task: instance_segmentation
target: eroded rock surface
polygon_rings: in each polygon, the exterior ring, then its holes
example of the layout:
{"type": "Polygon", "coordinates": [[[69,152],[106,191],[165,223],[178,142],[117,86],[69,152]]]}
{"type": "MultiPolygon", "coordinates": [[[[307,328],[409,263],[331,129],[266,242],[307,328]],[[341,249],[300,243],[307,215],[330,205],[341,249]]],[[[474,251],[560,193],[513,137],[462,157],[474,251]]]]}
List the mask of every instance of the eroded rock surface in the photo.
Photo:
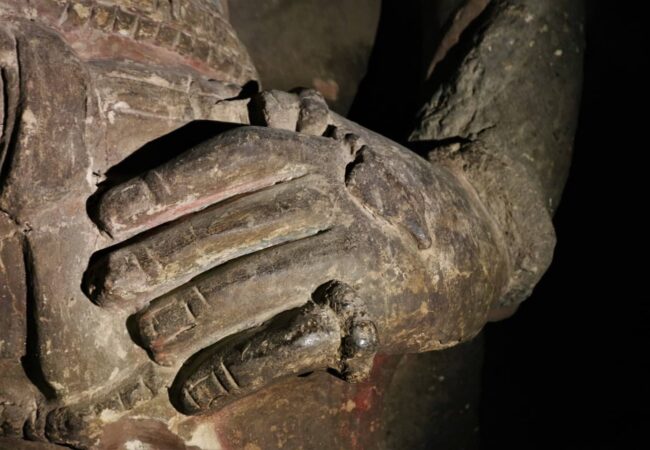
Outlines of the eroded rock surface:
{"type": "Polygon", "coordinates": [[[492,2],[440,65],[454,68],[437,86],[412,137],[427,146],[429,160],[330,111],[322,94],[310,89],[256,92],[256,70],[228,21],[225,2],[202,0],[36,0],[28,2],[1,0],[0,11],[0,370],[0,446],[64,445],[79,448],[128,448],[127,443],[174,449],[257,448],[262,435],[273,449],[301,441],[307,449],[318,445],[308,434],[321,419],[331,428],[325,447],[382,448],[390,417],[382,411],[385,392],[396,406],[393,378],[411,381],[408,371],[420,363],[398,355],[445,349],[474,338],[487,321],[526,298],[550,262],[554,237],[550,221],[567,167],[581,64],[549,50],[580,51],[578,11],[565,2],[492,2]],[[547,83],[566,95],[524,95],[547,83]],[[545,101],[535,114],[523,114],[541,100],[545,101]],[[244,429],[263,410],[259,424],[244,429]]]}

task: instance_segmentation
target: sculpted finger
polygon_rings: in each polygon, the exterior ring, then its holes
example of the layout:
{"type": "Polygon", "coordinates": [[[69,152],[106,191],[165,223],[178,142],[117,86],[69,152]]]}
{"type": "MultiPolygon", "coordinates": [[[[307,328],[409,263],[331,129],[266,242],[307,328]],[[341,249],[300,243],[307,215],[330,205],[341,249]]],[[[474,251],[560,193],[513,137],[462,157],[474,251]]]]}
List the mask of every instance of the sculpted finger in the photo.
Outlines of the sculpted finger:
{"type": "Polygon", "coordinates": [[[253,122],[273,128],[295,131],[314,136],[323,136],[329,124],[329,109],[322,95],[314,89],[298,89],[291,93],[274,90],[260,92],[251,103],[251,118],[253,122]]]}
{"type": "Polygon", "coordinates": [[[270,90],[261,92],[253,98],[251,105],[251,122],[272,128],[296,131],[296,126],[300,113],[300,101],[298,96],[292,93],[276,90],[270,90]]]}
{"type": "Polygon", "coordinates": [[[341,230],[334,229],[309,238],[280,246],[238,259],[199,276],[180,288],[155,300],[137,316],[137,326],[142,344],[159,364],[169,365],[184,359],[226,337],[261,324],[282,312],[305,304],[318,286],[332,279],[343,279],[354,282],[363,276],[361,266],[355,262],[355,249],[341,230]]]}
{"type": "Polygon", "coordinates": [[[329,108],[323,96],[317,91],[313,89],[300,89],[298,93],[300,100],[300,112],[296,128],[298,132],[317,136],[321,136],[325,133],[330,121],[329,108]]]}
{"type": "Polygon", "coordinates": [[[280,244],[311,236],[330,228],[334,225],[338,214],[336,195],[328,181],[317,175],[311,175],[217,205],[187,217],[178,222],[155,230],[95,259],[87,271],[84,282],[85,289],[93,301],[102,306],[119,306],[129,309],[139,308],[146,302],[179,286],[204,271],[238,257],[280,244]]]}
{"type": "Polygon", "coordinates": [[[317,172],[339,175],[336,167],[344,168],[345,161],[336,165],[338,144],[331,139],[301,135],[289,131],[256,127],[240,127],[226,132],[195,147],[176,158],[137,177],[111,188],[100,197],[96,219],[100,227],[120,241],[140,232],[237,195],[253,192],[266,187],[317,172]],[[323,170],[323,165],[332,164],[334,168],[323,170]]]}
{"type": "Polygon", "coordinates": [[[319,370],[332,369],[342,377],[351,381],[363,380],[369,373],[378,344],[376,327],[367,317],[364,303],[349,286],[335,281],[326,284],[316,291],[311,301],[301,308],[286,312],[256,330],[242,333],[203,351],[184,366],[177,377],[171,392],[172,399],[183,412],[193,414],[219,409],[232,401],[254,392],[283,378],[319,370]]]}

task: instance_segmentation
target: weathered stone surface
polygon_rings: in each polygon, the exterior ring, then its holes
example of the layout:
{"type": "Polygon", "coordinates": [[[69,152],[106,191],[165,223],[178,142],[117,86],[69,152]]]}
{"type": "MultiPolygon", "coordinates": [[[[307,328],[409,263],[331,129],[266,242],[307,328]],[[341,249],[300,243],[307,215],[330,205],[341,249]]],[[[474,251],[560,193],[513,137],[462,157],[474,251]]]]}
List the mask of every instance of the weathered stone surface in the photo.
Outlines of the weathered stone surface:
{"type": "Polygon", "coordinates": [[[3,0],[0,11],[29,18],[38,17],[39,21],[58,31],[81,57],[88,60],[105,59],[129,59],[155,66],[183,66],[190,67],[220,81],[242,85],[256,78],[256,73],[246,50],[223,15],[225,1],[186,0],[152,1],[118,0],[103,1],[91,0],[33,0],[28,3],[21,0],[3,0]]]}
{"type": "Polygon", "coordinates": [[[0,337],[0,359],[19,359],[25,354],[26,346],[27,322],[27,275],[24,265],[24,240],[16,225],[6,214],[0,213],[0,329],[2,333],[0,337]]]}
{"type": "Polygon", "coordinates": [[[15,438],[0,438],[0,449],[3,450],[61,450],[66,448],[64,447],[53,444],[42,442],[33,442],[15,438]]]}
{"type": "Polygon", "coordinates": [[[341,283],[333,282],[319,288],[310,302],[298,309],[279,315],[261,329],[252,331],[218,345],[214,348],[204,350],[181,369],[172,389],[172,396],[182,411],[192,414],[218,410],[238,399],[253,393],[284,378],[308,374],[316,370],[328,369],[335,371],[344,379],[357,382],[365,380],[369,377],[378,344],[376,327],[368,315],[365,304],[356,294],[351,287],[341,283]]]}
{"type": "Polygon", "coordinates": [[[471,30],[436,68],[430,84],[435,88],[430,100],[421,112],[418,126],[410,138],[414,141],[433,141],[430,146],[440,148],[430,153],[430,160],[448,165],[472,184],[502,231],[513,272],[508,291],[501,301],[505,310],[526,299],[551,262],[555,240],[551,218],[559,202],[561,191],[568,172],[580,98],[583,43],[582,3],[572,1],[548,2],[520,0],[516,1],[493,1],[472,26],[471,30]]]}
{"type": "MultiPolygon", "coordinates": [[[[252,92],[249,82],[257,77],[249,58],[227,20],[225,3],[199,0],[170,1],[0,0],[0,370],[0,435],[84,448],[116,448],[147,444],[163,448],[208,448],[259,446],[260,436],[273,436],[270,448],[319,446],[305,435],[322,421],[341,429],[327,438],[327,447],[378,448],[388,421],[382,401],[396,372],[403,386],[410,381],[396,355],[443,349],[474,338],[489,318],[530,291],[549,261],[551,236],[549,197],[556,203],[562,171],[548,161],[564,153],[570,130],[556,138],[559,150],[549,144],[551,125],[539,122],[555,111],[570,126],[574,112],[549,99],[541,113],[521,121],[505,112],[511,94],[521,116],[521,89],[509,87],[524,80],[529,47],[510,44],[503,35],[529,36],[523,26],[552,10],[547,5],[522,15],[528,6],[497,3],[482,16],[483,25],[450,79],[440,85],[414,137],[443,141],[429,160],[330,111],[322,95],[312,90],[252,92]],[[503,100],[489,91],[507,85],[503,100]],[[532,163],[513,147],[529,149],[532,163]]],[[[552,39],[540,48],[574,43],[572,34],[538,32],[552,39]]],[[[554,74],[555,65],[531,79],[530,89],[554,74]]],[[[573,25],[577,23],[561,14],[549,20],[573,25]]]]}

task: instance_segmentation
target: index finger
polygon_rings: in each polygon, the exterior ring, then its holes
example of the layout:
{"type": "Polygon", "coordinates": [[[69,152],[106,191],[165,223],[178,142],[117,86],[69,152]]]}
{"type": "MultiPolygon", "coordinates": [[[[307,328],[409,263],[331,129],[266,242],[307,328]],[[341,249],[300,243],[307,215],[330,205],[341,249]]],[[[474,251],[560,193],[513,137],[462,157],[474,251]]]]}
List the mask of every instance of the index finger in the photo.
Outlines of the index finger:
{"type": "MultiPolygon", "coordinates": [[[[254,192],[260,189],[312,173],[323,172],[322,165],[334,162],[337,156],[344,159],[344,153],[335,151],[339,144],[329,138],[301,135],[293,132],[259,127],[241,127],[226,132],[195,147],[176,158],[108,190],[99,200],[97,219],[101,228],[113,237],[121,240],[143,231],[237,195],[254,192]]],[[[342,178],[345,162],[331,166],[340,168],[342,178]]]]}

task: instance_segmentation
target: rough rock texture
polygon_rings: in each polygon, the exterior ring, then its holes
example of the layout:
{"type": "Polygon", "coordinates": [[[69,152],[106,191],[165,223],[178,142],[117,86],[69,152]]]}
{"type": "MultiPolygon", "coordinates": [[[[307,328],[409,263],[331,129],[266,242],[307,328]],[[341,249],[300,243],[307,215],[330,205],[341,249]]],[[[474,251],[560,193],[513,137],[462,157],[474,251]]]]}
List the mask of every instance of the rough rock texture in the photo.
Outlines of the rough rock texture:
{"type": "MultiPolygon", "coordinates": [[[[519,103],[525,71],[518,58],[529,57],[501,35],[528,36],[517,24],[546,19],[576,27],[570,16],[544,16],[550,5],[522,16],[526,6],[497,2],[484,13],[480,31],[458,66],[436,92],[415,136],[437,140],[431,163],[410,150],[329,111],[322,95],[313,90],[253,92],[248,82],[256,78],[250,59],[227,21],[227,5],[209,0],[29,1],[2,0],[0,8],[0,370],[0,446],[21,438],[82,448],[127,448],[146,444],[159,448],[344,448],[382,448],[395,418],[384,409],[400,404],[398,391],[418,378],[420,359],[399,355],[445,349],[475,337],[488,319],[531,289],[549,262],[552,236],[549,219],[563,172],[549,161],[567,153],[565,146],[549,144],[548,114],[554,113],[570,127],[574,109],[561,109],[551,95],[540,116],[506,115],[505,102],[519,103]],[[494,99],[489,90],[496,85],[514,92],[494,99]],[[327,437],[318,436],[321,420],[332,430],[327,437]],[[501,72],[513,70],[513,82],[501,72]]],[[[571,35],[552,32],[541,47],[572,44],[571,35]]],[[[530,78],[534,91],[556,74],[548,70],[530,78]]],[[[578,77],[558,64],[559,75],[578,77]]],[[[557,142],[568,145],[568,134],[558,134],[557,142]]]]}
{"type": "Polygon", "coordinates": [[[434,141],[430,147],[439,147],[429,154],[431,160],[447,165],[469,180],[502,230],[514,273],[507,293],[501,301],[504,307],[512,307],[525,299],[551,262],[555,240],[551,218],[558,204],[569,166],[580,98],[583,48],[583,4],[573,1],[547,2],[519,0],[515,1],[493,1],[475,22],[458,44],[437,67],[430,82],[434,92],[421,113],[419,125],[411,137],[411,141],[434,141]]]}
{"type": "Polygon", "coordinates": [[[78,54],[86,60],[122,58],[163,66],[184,65],[192,67],[214,79],[241,85],[256,78],[256,74],[246,50],[237,37],[224,14],[227,2],[220,0],[47,0],[4,0],[0,6],[0,10],[29,19],[35,18],[60,32],[78,54]]]}

